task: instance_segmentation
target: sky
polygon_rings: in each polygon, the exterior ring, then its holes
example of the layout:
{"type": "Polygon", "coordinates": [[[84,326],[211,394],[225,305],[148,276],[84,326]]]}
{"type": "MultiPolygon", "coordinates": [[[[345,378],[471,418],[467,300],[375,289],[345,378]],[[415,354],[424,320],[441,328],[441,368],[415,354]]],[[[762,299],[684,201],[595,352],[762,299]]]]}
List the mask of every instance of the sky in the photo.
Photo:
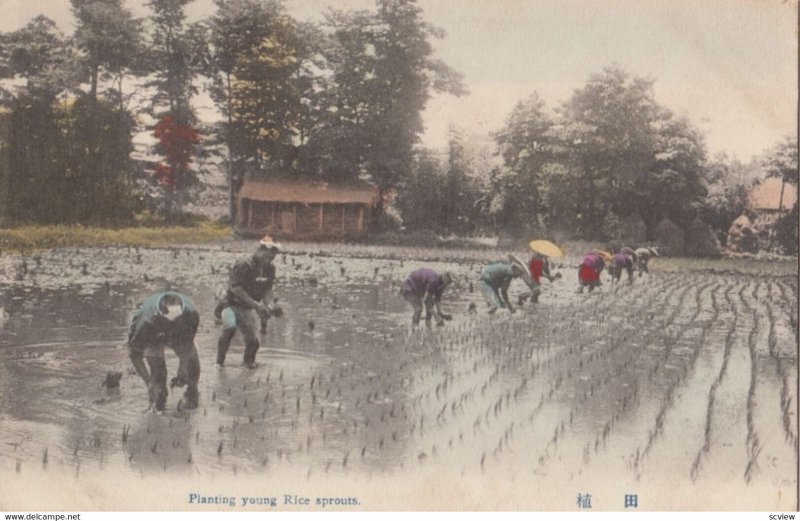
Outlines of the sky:
{"type": "MultiPolygon", "coordinates": [[[[709,154],[723,152],[747,162],[787,136],[797,136],[798,102],[798,25],[797,0],[418,0],[426,21],[445,30],[446,36],[434,42],[436,56],[463,74],[468,96],[434,95],[425,110],[423,144],[434,148],[445,147],[451,125],[478,139],[500,128],[515,104],[536,91],[550,110],[560,105],[594,73],[615,62],[633,75],[653,79],[655,100],[691,121],[705,133],[709,154]]],[[[40,13],[54,19],[67,34],[74,28],[68,0],[0,0],[0,31],[15,30],[40,13]]],[[[325,9],[373,9],[375,0],[283,0],[291,14],[301,20],[319,20],[325,9]]],[[[199,19],[212,13],[212,0],[195,0],[187,9],[191,19],[199,19]]],[[[146,16],[145,0],[125,0],[137,16],[146,16]]]]}

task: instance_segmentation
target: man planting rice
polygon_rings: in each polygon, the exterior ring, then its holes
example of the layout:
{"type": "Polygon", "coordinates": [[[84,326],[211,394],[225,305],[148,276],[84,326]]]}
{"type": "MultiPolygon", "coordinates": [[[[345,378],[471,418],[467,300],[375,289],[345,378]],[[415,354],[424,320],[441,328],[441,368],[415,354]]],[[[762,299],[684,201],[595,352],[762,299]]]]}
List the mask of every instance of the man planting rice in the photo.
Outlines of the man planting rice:
{"type": "Polygon", "coordinates": [[[167,371],[164,352],[168,344],[180,359],[177,376],[172,379],[170,387],[188,387],[178,407],[182,409],[195,409],[198,403],[198,383],[200,372],[199,358],[194,340],[199,324],[199,313],[190,298],[178,292],[169,291],[156,293],[145,299],[134,316],[130,328],[128,342],[130,359],[136,371],[146,383],[151,406],[159,412],[165,408],[167,396],[167,371]]]}
{"type": "Polygon", "coordinates": [[[434,311],[437,319],[437,326],[444,326],[444,320],[451,319],[450,315],[442,313],[440,306],[442,295],[447,286],[452,282],[452,276],[449,272],[445,272],[440,275],[430,269],[422,268],[412,272],[406,279],[401,288],[401,294],[405,300],[411,304],[414,310],[412,317],[412,325],[415,326],[419,324],[424,302],[426,313],[426,324],[429,325],[434,311]]]}
{"type": "Polygon", "coordinates": [[[263,332],[268,316],[280,316],[280,308],[269,309],[264,302],[273,288],[276,270],[272,262],[281,247],[268,236],[260,241],[259,249],[249,258],[237,261],[231,272],[229,285],[225,299],[217,307],[215,314],[223,321],[223,331],[218,343],[217,364],[223,366],[231,342],[237,330],[241,332],[245,342],[244,365],[250,368],[255,368],[255,357],[260,345],[258,334],[259,324],[263,332]]]}
{"type": "Polygon", "coordinates": [[[512,280],[527,274],[525,268],[516,263],[498,261],[490,264],[483,269],[478,286],[489,308],[488,313],[492,314],[496,312],[498,308],[507,308],[510,313],[514,313],[516,309],[511,305],[508,295],[508,289],[512,280]]]}

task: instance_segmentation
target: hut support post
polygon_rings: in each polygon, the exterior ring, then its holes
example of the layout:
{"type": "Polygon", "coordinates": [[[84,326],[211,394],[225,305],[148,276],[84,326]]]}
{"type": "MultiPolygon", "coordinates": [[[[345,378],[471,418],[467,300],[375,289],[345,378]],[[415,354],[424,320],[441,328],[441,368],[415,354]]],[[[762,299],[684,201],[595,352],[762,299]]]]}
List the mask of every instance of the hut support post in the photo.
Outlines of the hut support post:
{"type": "Polygon", "coordinates": [[[342,209],[341,216],[341,230],[343,234],[346,230],[345,225],[345,217],[346,205],[342,203],[341,208],[342,209]]]}
{"type": "Polygon", "coordinates": [[[252,228],[252,221],[253,207],[255,206],[255,202],[254,201],[250,201],[247,205],[247,228],[250,229],[252,228]]]}
{"type": "Polygon", "coordinates": [[[359,206],[358,225],[358,230],[359,232],[363,232],[364,224],[364,208],[363,206],[359,206]]]}
{"type": "Polygon", "coordinates": [[[324,221],[324,204],[320,202],[318,216],[319,217],[318,226],[319,231],[323,231],[324,221]]]}
{"type": "Polygon", "coordinates": [[[296,233],[298,231],[297,228],[297,205],[293,203],[292,208],[293,225],[293,229],[292,231],[296,233]]]}

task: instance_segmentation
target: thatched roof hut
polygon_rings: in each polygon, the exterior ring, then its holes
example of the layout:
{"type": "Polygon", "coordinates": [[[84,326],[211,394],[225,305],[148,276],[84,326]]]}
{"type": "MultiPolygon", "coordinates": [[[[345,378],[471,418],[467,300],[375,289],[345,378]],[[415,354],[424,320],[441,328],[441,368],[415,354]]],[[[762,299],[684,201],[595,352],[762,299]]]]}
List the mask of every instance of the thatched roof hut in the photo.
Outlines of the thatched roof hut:
{"type": "Polygon", "coordinates": [[[267,234],[287,238],[313,239],[322,238],[334,239],[361,235],[367,232],[373,220],[379,197],[378,188],[365,182],[332,183],[301,179],[287,179],[261,180],[247,179],[239,190],[237,200],[238,206],[236,228],[240,234],[253,236],[267,234]]]}

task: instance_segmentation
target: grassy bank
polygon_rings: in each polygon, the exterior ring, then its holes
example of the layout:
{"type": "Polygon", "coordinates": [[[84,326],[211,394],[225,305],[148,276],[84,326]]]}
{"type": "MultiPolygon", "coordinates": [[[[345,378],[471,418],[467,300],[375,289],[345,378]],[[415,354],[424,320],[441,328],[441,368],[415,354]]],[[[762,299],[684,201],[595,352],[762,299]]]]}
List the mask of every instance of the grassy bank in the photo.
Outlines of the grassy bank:
{"type": "Polygon", "coordinates": [[[0,254],[24,254],[59,247],[128,246],[154,247],[178,244],[203,243],[212,242],[230,237],[232,232],[228,226],[214,222],[208,221],[189,226],[155,227],[106,228],[77,226],[27,226],[0,229],[0,254]]]}

